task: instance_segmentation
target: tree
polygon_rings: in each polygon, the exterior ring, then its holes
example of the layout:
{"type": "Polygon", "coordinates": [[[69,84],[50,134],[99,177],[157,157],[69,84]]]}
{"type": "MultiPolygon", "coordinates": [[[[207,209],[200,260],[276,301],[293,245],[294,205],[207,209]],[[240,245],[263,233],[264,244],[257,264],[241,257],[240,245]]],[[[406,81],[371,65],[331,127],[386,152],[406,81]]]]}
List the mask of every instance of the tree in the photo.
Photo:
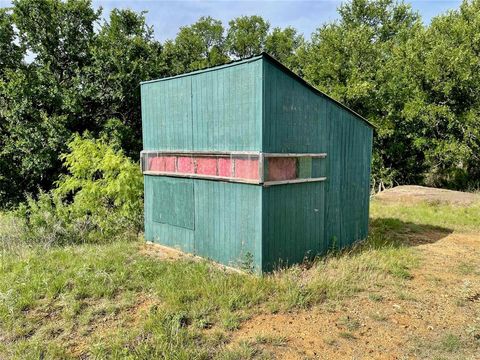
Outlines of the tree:
{"type": "Polygon", "coordinates": [[[228,61],[229,59],[225,52],[225,45],[224,30],[220,20],[216,20],[210,17],[201,17],[198,21],[190,26],[181,27],[174,41],[166,41],[163,56],[165,61],[168,65],[169,70],[169,75],[172,75],[195,70],[222,64],[228,61]]]}
{"type": "Polygon", "coordinates": [[[65,149],[67,140],[71,131],[76,129],[84,107],[77,101],[76,94],[81,90],[75,87],[75,80],[78,73],[89,61],[89,48],[94,38],[94,23],[100,14],[92,9],[88,1],[77,1],[41,0],[37,1],[17,0],[13,2],[11,19],[14,23],[8,27],[6,33],[10,39],[10,49],[15,49],[17,38],[21,50],[10,54],[9,61],[17,60],[27,50],[33,54],[34,60],[29,64],[23,64],[5,72],[0,87],[1,116],[2,122],[0,137],[0,163],[3,169],[0,181],[0,201],[4,204],[20,200],[25,192],[36,193],[39,188],[49,189],[62,169],[57,156],[65,149]]]}
{"type": "Polygon", "coordinates": [[[13,27],[13,20],[11,14],[5,9],[0,9],[0,80],[8,69],[16,69],[21,65],[24,55],[24,51],[23,47],[15,43],[17,36],[13,27]]]}
{"type": "Polygon", "coordinates": [[[236,58],[246,58],[261,53],[264,49],[269,27],[269,23],[259,16],[241,16],[230,21],[226,40],[229,53],[236,58]]]}
{"type": "Polygon", "coordinates": [[[297,50],[304,45],[304,40],[303,36],[298,34],[296,29],[289,27],[282,29],[278,27],[275,27],[272,32],[267,35],[265,42],[265,51],[291,69],[296,70],[299,66],[297,56],[297,50]]]}
{"type": "Polygon", "coordinates": [[[415,78],[411,80],[416,84],[416,91],[411,94],[412,100],[406,102],[406,116],[408,120],[418,119],[421,123],[421,130],[415,134],[415,143],[425,156],[426,175],[425,180],[428,185],[453,187],[463,189],[467,187],[477,187],[480,183],[480,44],[479,40],[480,18],[480,1],[463,2],[458,11],[452,11],[433,19],[430,26],[421,35],[415,38],[418,51],[413,59],[421,65],[416,67],[415,78]]]}
{"type": "Polygon", "coordinates": [[[373,122],[377,127],[374,146],[374,175],[381,181],[391,184],[395,182],[415,183],[421,180],[421,175],[424,170],[423,153],[413,146],[412,131],[417,130],[409,124],[407,128],[402,111],[402,105],[405,99],[401,96],[396,97],[395,92],[406,96],[405,90],[414,91],[407,81],[406,89],[399,89],[395,83],[393,74],[385,71],[387,67],[395,73],[409,68],[400,68],[392,62],[392,54],[418,32],[423,31],[419,16],[408,5],[390,0],[373,1],[367,0],[355,0],[340,6],[339,11],[341,17],[338,22],[321,26],[312,36],[312,40],[300,60],[302,71],[308,81],[352,108],[373,122]]]}
{"type": "Polygon", "coordinates": [[[13,16],[15,24],[18,29],[21,43],[29,49],[35,56],[36,63],[48,67],[60,83],[67,82],[75,75],[77,70],[90,62],[89,49],[94,37],[94,24],[99,18],[101,12],[92,9],[90,0],[68,0],[64,2],[59,0],[39,0],[35,1],[25,0],[13,0],[13,16]]]}
{"type": "Polygon", "coordinates": [[[120,10],[114,9],[110,14],[109,22],[105,22],[90,49],[91,55],[90,64],[81,71],[77,79],[77,86],[83,90],[78,93],[83,108],[89,111],[82,116],[83,120],[82,127],[74,130],[81,133],[86,129],[97,135],[101,132],[115,133],[128,156],[137,159],[141,148],[141,120],[140,97],[140,82],[154,78],[162,77],[166,71],[161,58],[162,47],[153,37],[153,29],[146,25],[144,13],[136,13],[130,10],[120,10]]]}

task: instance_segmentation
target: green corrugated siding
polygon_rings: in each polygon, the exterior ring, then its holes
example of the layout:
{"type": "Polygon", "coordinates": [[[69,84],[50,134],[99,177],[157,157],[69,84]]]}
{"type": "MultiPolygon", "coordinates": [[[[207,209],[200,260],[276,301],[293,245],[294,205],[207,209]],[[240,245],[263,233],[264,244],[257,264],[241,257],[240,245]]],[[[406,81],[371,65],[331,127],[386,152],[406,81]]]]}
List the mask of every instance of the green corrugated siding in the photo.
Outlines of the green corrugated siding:
{"type": "Polygon", "coordinates": [[[249,151],[261,149],[261,122],[262,78],[262,61],[257,61],[225,68],[220,71],[211,71],[198,74],[192,78],[193,104],[193,142],[194,150],[204,150],[249,151]]]}
{"type": "Polygon", "coordinates": [[[194,230],[195,209],[194,208],[194,184],[192,179],[186,179],[164,178],[162,182],[157,182],[153,189],[153,195],[154,199],[152,215],[152,220],[156,222],[172,225],[188,229],[194,230]],[[168,208],[165,204],[169,204],[168,208]]]}
{"type": "Polygon", "coordinates": [[[365,238],[368,232],[370,164],[371,160],[373,130],[365,124],[359,121],[352,115],[333,103],[329,103],[326,108],[331,120],[327,122],[325,129],[329,141],[327,149],[328,154],[327,159],[326,203],[325,239],[330,242],[335,241],[337,246],[347,246],[356,240],[365,238]]]}
{"type": "Polygon", "coordinates": [[[317,153],[325,151],[325,133],[323,129],[327,120],[325,116],[326,106],[326,100],[307,88],[295,78],[290,76],[268,61],[264,61],[264,107],[263,132],[263,147],[262,151],[276,153],[288,152],[307,153],[317,153]]]}
{"type": "Polygon", "coordinates": [[[210,258],[221,263],[237,267],[248,258],[247,254],[251,254],[256,268],[261,270],[262,199],[262,187],[254,185],[203,180],[195,180],[195,222],[196,226],[195,235],[195,252],[199,255],[210,258]]]}
{"type": "Polygon", "coordinates": [[[184,77],[176,79],[168,80],[144,84],[141,87],[143,144],[144,150],[167,150],[192,149],[192,116],[191,77],[184,77]]]}
{"type": "MultiPolygon", "coordinates": [[[[183,251],[193,253],[194,251],[194,230],[187,228],[166,223],[162,223],[154,220],[156,216],[155,211],[161,206],[168,210],[175,206],[174,204],[163,203],[161,198],[159,199],[155,197],[156,193],[155,188],[164,188],[173,184],[184,184],[184,181],[193,183],[193,179],[184,179],[155,176],[149,176],[144,176],[145,197],[145,231],[144,236],[146,240],[177,248],[183,251]]],[[[181,202],[192,201],[187,192],[183,192],[183,196],[189,196],[181,202]]]]}
{"type": "Polygon", "coordinates": [[[262,187],[254,185],[203,180],[153,176],[145,176],[145,239],[156,242],[188,252],[197,254],[227,265],[240,267],[248,258],[249,253],[253,258],[253,265],[257,270],[261,269],[262,187]],[[169,211],[169,215],[159,219],[159,214],[164,214],[169,211]],[[183,215],[178,211],[181,207],[185,207],[183,215]],[[166,190],[171,190],[174,194],[167,195],[166,190]],[[190,220],[191,214],[196,218],[190,220]]]}

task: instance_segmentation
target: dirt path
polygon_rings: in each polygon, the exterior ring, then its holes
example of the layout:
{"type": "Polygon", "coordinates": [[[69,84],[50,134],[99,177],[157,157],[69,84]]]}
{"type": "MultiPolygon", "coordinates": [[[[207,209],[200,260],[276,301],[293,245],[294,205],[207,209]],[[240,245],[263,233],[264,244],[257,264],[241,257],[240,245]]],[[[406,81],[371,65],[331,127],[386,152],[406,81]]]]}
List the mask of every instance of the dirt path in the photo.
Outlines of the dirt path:
{"type": "Polygon", "coordinates": [[[436,242],[417,246],[423,262],[414,272],[412,279],[404,281],[392,288],[385,288],[375,293],[363,293],[356,297],[332,306],[321,305],[310,310],[295,313],[258,316],[246,322],[234,336],[234,342],[264,338],[265,349],[280,359],[402,359],[420,358],[431,359],[480,359],[480,234],[457,234],[453,233],[436,242]]]}
{"type": "Polygon", "coordinates": [[[384,201],[400,202],[413,203],[425,201],[430,202],[448,203],[458,205],[469,205],[480,200],[480,195],[473,193],[456,191],[413,185],[403,185],[388,189],[375,195],[375,198],[384,201]]]}

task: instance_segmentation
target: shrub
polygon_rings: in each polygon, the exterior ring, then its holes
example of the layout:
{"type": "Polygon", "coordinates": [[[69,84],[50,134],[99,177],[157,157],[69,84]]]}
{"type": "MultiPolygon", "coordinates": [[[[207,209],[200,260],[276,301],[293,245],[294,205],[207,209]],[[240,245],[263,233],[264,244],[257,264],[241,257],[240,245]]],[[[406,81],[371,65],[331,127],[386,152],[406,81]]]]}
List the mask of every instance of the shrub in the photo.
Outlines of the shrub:
{"type": "Polygon", "coordinates": [[[87,242],[103,242],[112,241],[119,237],[137,237],[142,228],[143,218],[143,178],[138,165],[125,156],[121,150],[102,139],[93,139],[88,134],[82,137],[78,135],[68,144],[69,152],[60,156],[67,171],[56,183],[56,187],[48,193],[40,193],[37,199],[27,197],[27,202],[19,207],[17,214],[24,220],[25,236],[26,240],[48,244],[57,244],[87,242]]]}

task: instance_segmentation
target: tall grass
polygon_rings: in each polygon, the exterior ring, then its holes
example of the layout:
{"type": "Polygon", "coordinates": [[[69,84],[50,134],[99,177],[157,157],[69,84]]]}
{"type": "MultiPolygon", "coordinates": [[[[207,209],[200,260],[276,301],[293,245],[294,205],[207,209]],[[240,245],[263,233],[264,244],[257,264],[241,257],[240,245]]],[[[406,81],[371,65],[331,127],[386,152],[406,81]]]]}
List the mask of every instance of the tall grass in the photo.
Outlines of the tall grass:
{"type": "Polygon", "coordinates": [[[238,328],[244,320],[261,311],[278,312],[305,309],[320,303],[340,300],[384,283],[403,281],[409,277],[409,272],[417,263],[418,259],[412,250],[403,246],[390,226],[373,226],[370,238],[353,248],[318,259],[307,266],[300,265],[262,277],[225,271],[205,261],[182,260],[174,261],[160,261],[139,251],[140,242],[117,242],[109,244],[90,244],[47,247],[31,246],[20,252],[5,250],[0,264],[0,337],[4,340],[0,350],[0,355],[13,358],[38,357],[64,357],[81,354],[99,357],[166,358],[235,358],[239,354],[257,354],[249,343],[234,349],[225,346],[229,332],[238,328]]]}
{"type": "Polygon", "coordinates": [[[438,233],[433,241],[456,229],[472,230],[478,227],[477,206],[465,209],[432,204],[401,206],[378,203],[374,201],[372,205],[372,220],[368,239],[348,249],[321,257],[310,263],[296,266],[262,277],[226,271],[205,261],[188,260],[162,261],[139,250],[141,243],[120,241],[107,244],[89,244],[46,247],[38,245],[21,246],[16,243],[18,229],[14,218],[4,215],[0,217],[3,250],[0,262],[0,358],[67,358],[71,356],[90,356],[100,358],[163,358],[167,359],[242,358],[259,357],[258,348],[248,342],[232,348],[228,345],[230,333],[241,326],[243,321],[260,312],[276,312],[295,311],[326,303],[334,303],[362,292],[374,293],[381,287],[405,283],[411,278],[411,271],[422,261],[411,242],[412,237],[422,237],[424,233],[438,233]]]}

